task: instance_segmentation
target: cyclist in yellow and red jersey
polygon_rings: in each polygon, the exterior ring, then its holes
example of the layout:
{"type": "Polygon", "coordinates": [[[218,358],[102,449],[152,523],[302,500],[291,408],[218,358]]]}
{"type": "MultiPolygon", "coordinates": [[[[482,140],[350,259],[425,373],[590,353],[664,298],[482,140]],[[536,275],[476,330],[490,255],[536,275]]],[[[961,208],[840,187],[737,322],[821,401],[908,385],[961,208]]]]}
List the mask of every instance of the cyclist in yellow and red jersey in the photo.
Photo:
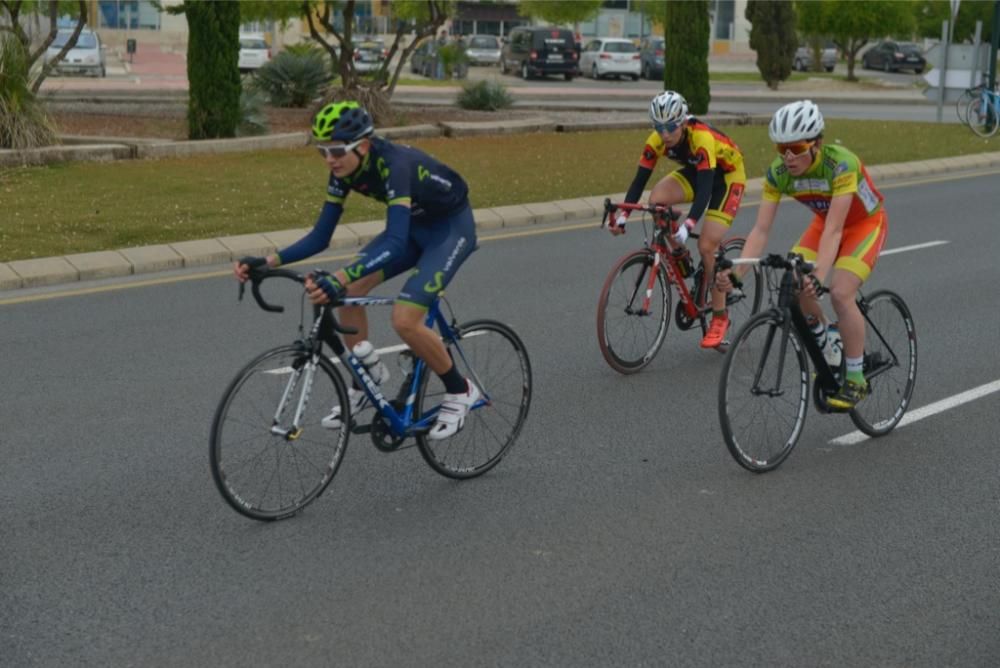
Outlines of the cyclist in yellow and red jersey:
{"type": "MultiPolygon", "coordinates": [[[[827,403],[834,408],[849,410],[867,395],[867,384],[863,374],[865,321],[856,304],[857,291],[872,271],[887,236],[887,218],[881,193],[877,190],[861,160],[847,148],[822,143],[824,120],[817,106],[808,99],[783,106],[774,115],[769,126],[769,135],[780,155],[771,164],[764,179],[762,198],[755,225],[748,237],[742,253],[742,257],[758,257],[763,252],[782,194],[789,195],[809,207],[814,213],[811,223],[792,250],[816,265],[812,276],[821,284],[828,285],[833,307],[838,317],[846,368],[845,384],[827,403]]],[[[800,296],[800,302],[821,347],[827,343],[827,329],[813,281],[806,281],[800,296]]],[[[726,270],[717,277],[717,285],[728,290],[731,283],[726,270]]]]}
{"type": "MultiPolygon", "coordinates": [[[[649,114],[655,130],[647,138],[636,175],[625,198],[626,202],[633,203],[638,201],[660,157],[665,156],[681,165],[657,183],[650,193],[650,204],[670,205],[692,202],[687,218],[673,238],[682,244],[704,214],[705,222],[698,243],[707,282],[714,273],[715,253],[737,212],[744,192],[746,180],[742,155],[737,145],[728,137],[710,125],[688,114],[688,104],[678,92],[666,91],[652,99],[649,114]]],[[[730,324],[725,302],[725,293],[711,286],[712,318],[710,326],[701,343],[702,348],[715,348],[724,342],[730,324]]],[[[612,221],[611,234],[623,234],[628,213],[622,212],[612,221]]]]}

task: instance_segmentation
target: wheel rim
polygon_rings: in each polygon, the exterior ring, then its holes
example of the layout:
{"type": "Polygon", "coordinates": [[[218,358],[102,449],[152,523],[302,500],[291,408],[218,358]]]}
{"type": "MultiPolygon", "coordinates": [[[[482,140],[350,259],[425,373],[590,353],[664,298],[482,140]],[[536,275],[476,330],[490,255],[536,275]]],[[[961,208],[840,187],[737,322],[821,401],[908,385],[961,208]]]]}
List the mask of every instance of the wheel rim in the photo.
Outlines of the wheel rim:
{"type": "Polygon", "coordinates": [[[871,294],[867,302],[865,344],[865,374],[870,377],[869,396],[860,402],[851,413],[852,420],[865,433],[876,436],[888,433],[899,423],[908,407],[915,383],[917,367],[917,344],[913,321],[905,305],[899,297],[885,291],[871,294]]]}
{"type": "Polygon", "coordinates": [[[650,363],[661,347],[668,329],[672,298],[670,289],[661,269],[657,271],[654,289],[647,312],[642,310],[643,297],[648,286],[649,272],[653,270],[651,254],[637,253],[626,257],[617,264],[606,280],[599,300],[597,325],[599,346],[605,359],[612,368],[621,373],[634,373],[650,363]]]}
{"type": "Polygon", "coordinates": [[[720,421],[727,446],[734,458],[741,466],[757,472],[772,470],[782,463],[794,447],[801,433],[808,405],[808,366],[803,348],[794,332],[790,333],[783,361],[781,378],[777,377],[781,345],[781,323],[776,311],[769,311],[757,315],[738,333],[725,360],[719,391],[720,421]],[[772,396],[766,392],[777,387],[784,393],[779,396],[772,396]],[[761,362],[766,352],[766,360],[761,371],[761,362]]]}
{"type": "MultiPolygon", "coordinates": [[[[504,457],[519,435],[529,411],[532,392],[532,376],[529,358],[523,344],[514,332],[504,325],[491,321],[476,321],[461,326],[463,334],[458,347],[448,346],[459,372],[476,382],[484,392],[484,401],[488,398],[488,403],[470,410],[463,428],[454,437],[433,442],[422,435],[417,438],[423,459],[436,471],[449,477],[466,478],[478,476],[492,468],[504,457]]],[[[427,380],[420,389],[417,404],[423,412],[441,403],[445,387],[435,374],[428,374],[427,380]]]]}
{"type": "MultiPolygon", "coordinates": [[[[272,421],[285,388],[304,358],[298,348],[288,347],[267,353],[251,363],[230,387],[218,409],[212,431],[211,460],[213,477],[219,490],[230,505],[240,513],[258,519],[278,519],[292,515],[317,497],[329,483],[336,471],[347,445],[348,431],[343,429],[326,429],[319,424],[334,406],[346,404],[346,393],[341,395],[331,377],[317,369],[301,423],[301,433],[293,438],[287,438],[271,433],[272,421]]],[[[289,428],[295,408],[293,403],[287,406],[278,427],[289,428]]],[[[300,377],[293,397],[296,402],[305,381],[300,377]]]]}

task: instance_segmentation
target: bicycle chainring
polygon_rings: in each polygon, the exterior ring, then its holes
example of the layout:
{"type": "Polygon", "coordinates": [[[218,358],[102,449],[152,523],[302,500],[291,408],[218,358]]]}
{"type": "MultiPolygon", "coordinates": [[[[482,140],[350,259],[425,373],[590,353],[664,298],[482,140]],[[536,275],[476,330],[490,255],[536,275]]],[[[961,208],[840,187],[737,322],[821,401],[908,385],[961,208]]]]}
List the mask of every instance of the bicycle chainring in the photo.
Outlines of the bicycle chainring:
{"type": "MultiPolygon", "coordinates": [[[[699,317],[691,318],[687,313],[684,304],[679,299],[675,309],[675,321],[679,329],[683,331],[687,331],[697,324],[701,324],[703,317],[699,317]]],[[[702,271],[700,266],[690,278],[691,283],[689,289],[693,299],[698,303],[698,289],[701,283],[702,271]]]]}
{"type": "Polygon", "coordinates": [[[381,415],[376,415],[373,419],[371,423],[370,437],[373,444],[378,450],[385,452],[393,452],[399,449],[405,439],[404,437],[398,437],[393,434],[384,419],[381,415]]]}

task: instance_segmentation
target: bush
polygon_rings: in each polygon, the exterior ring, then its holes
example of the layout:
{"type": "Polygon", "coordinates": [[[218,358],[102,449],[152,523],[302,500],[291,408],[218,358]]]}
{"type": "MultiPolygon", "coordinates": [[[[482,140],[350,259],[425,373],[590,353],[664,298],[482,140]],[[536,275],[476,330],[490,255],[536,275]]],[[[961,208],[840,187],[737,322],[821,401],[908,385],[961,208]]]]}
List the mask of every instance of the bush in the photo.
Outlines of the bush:
{"type": "Polygon", "coordinates": [[[265,134],[269,131],[268,119],[263,109],[267,101],[264,93],[251,87],[245,87],[241,93],[240,102],[240,121],[237,132],[237,136],[253,136],[265,134]]]}
{"type": "Polygon", "coordinates": [[[494,111],[511,107],[513,99],[503,84],[488,80],[483,80],[478,82],[465,84],[456,101],[459,106],[464,109],[494,111]]]}
{"type": "Polygon", "coordinates": [[[325,60],[319,53],[309,53],[305,55],[297,55],[287,50],[280,53],[272,60],[257,70],[254,86],[268,96],[273,106],[304,108],[321,95],[331,81],[325,60]]]}
{"type": "Polygon", "coordinates": [[[56,132],[53,124],[41,103],[31,91],[29,83],[29,69],[27,55],[21,43],[11,35],[0,33],[0,148],[25,149],[54,144],[56,139],[56,132]]]}

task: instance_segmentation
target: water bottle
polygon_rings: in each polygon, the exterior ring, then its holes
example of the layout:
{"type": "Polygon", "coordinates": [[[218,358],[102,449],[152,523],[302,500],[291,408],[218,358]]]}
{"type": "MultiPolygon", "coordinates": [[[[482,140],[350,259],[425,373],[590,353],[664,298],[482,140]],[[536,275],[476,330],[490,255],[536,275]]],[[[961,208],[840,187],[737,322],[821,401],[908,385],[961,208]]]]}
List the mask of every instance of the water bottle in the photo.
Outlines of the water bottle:
{"type": "Polygon", "coordinates": [[[363,364],[375,383],[380,384],[386,381],[390,375],[389,371],[385,364],[381,361],[378,352],[369,341],[363,340],[353,346],[353,353],[363,364]]]}
{"type": "Polygon", "coordinates": [[[692,274],[694,270],[694,268],[690,252],[686,247],[680,247],[673,250],[672,253],[677,262],[677,267],[682,278],[686,278],[692,274]]]}
{"type": "Polygon", "coordinates": [[[829,365],[835,370],[840,367],[842,358],[842,340],[837,323],[830,323],[827,328],[827,340],[823,350],[824,357],[829,365]]]}

